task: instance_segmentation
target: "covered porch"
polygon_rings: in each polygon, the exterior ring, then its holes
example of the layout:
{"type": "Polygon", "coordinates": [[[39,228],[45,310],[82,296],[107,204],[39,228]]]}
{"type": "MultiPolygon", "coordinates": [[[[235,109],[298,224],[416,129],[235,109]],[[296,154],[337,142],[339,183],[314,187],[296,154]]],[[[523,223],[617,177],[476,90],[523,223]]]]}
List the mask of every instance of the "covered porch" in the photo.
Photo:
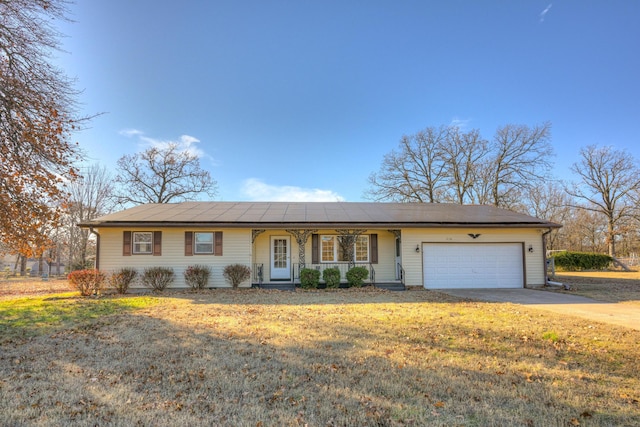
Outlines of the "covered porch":
{"type": "Polygon", "coordinates": [[[282,288],[293,287],[300,284],[300,271],[306,267],[320,271],[320,285],[324,283],[321,272],[329,268],[337,268],[340,272],[341,284],[347,284],[346,273],[355,266],[366,268],[369,274],[365,284],[391,289],[404,289],[404,271],[402,266],[401,241],[401,230],[329,229],[253,229],[252,234],[252,285],[256,287],[269,288],[282,288]]]}

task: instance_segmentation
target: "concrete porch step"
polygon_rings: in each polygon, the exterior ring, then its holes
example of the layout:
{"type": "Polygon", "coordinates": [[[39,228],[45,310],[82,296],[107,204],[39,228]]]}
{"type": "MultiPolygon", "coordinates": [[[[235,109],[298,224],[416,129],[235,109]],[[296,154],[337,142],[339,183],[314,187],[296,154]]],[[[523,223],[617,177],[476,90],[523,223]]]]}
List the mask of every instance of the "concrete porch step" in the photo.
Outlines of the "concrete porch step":
{"type": "Polygon", "coordinates": [[[380,283],[375,283],[375,287],[381,289],[383,289],[391,291],[405,291],[406,289],[405,285],[401,283],[395,282],[382,282],[380,283]]]}
{"type": "Polygon", "coordinates": [[[295,285],[292,283],[263,283],[257,286],[261,289],[272,290],[291,291],[295,291],[295,285]]]}

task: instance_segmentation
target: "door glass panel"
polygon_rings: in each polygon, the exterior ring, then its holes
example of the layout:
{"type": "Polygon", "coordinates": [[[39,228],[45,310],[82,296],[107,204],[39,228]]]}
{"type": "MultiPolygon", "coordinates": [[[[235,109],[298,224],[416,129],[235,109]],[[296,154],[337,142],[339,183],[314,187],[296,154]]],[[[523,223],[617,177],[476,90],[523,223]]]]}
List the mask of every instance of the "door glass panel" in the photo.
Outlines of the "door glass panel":
{"type": "Polygon", "coordinates": [[[273,265],[274,268],[287,268],[287,239],[273,239],[273,258],[274,256],[273,265]]]}

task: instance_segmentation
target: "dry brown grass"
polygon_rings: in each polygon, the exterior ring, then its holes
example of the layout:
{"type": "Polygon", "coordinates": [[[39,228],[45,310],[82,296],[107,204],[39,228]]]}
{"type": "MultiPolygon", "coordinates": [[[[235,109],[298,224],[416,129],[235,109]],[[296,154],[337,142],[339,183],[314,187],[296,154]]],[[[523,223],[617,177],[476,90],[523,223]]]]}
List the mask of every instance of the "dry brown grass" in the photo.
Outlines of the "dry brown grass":
{"type": "Polygon", "coordinates": [[[31,278],[27,279],[21,278],[13,278],[11,279],[0,279],[0,300],[4,297],[11,297],[31,295],[42,295],[60,292],[67,292],[73,289],[71,287],[66,279],[52,278],[46,281],[45,281],[40,278],[31,278]]]}
{"type": "MultiPolygon", "coordinates": [[[[511,304],[464,302],[436,292],[414,290],[401,293],[354,289],[332,291],[291,293],[253,290],[223,290],[179,293],[153,297],[130,296],[83,299],[68,295],[29,298],[53,306],[125,303],[138,309],[117,310],[90,321],[54,324],[21,338],[10,329],[30,327],[16,322],[0,340],[0,425],[115,425],[352,426],[452,425],[469,426],[640,425],[640,332],[613,326],[588,323],[511,304]]],[[[25,299],[5,299],[4,305],[27,304],[25,299]]]]}
{"type": "Polygon", "coordinates": [[[556,277],[559,282],[565,283],[571,285],[571,290],[566,292],[581,295],[605,302],[622,302],[640,305],[640,272],[608,271],[597,271],[595,272],[566,272],[558,273],[556,277]]]}

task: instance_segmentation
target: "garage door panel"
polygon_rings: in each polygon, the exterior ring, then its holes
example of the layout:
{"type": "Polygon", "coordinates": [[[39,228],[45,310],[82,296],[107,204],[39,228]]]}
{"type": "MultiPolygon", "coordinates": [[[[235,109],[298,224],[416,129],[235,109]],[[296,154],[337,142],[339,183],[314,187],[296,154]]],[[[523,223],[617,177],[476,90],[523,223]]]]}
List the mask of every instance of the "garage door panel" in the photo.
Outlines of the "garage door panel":
{"type": "Polygon", "coordinates": [[[522,244],[518,243],[502,243],[490,244],[484,243],[462,244],[427,243],[423,245],[424,287],[432,289],[457,288],[522,288],[524,283],[523,255],[522,244]]]}

